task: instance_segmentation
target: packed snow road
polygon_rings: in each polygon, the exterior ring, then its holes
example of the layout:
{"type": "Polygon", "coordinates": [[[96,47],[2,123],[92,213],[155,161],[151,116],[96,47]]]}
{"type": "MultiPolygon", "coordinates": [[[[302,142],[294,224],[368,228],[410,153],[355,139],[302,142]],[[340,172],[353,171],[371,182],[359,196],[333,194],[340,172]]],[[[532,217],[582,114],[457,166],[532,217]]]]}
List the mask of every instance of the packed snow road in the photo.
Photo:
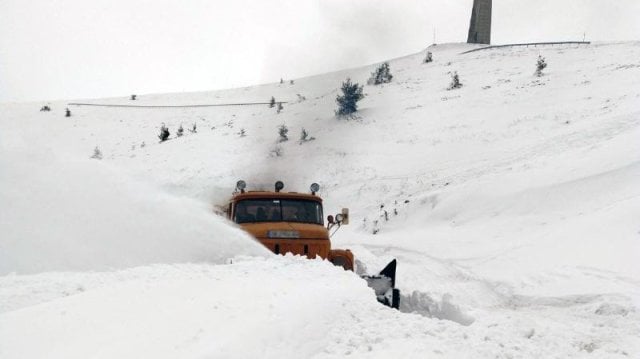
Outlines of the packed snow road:
{"type": "Polygon", "coordinates": [[[192,357],[248,358],[305,357],[311,358],[378,357],[385,355],[466,357],[471,356],[528,357],[577,357],[594,352],[609,357],[626,357],[638,348],[633,346],[638,334],[638,317],[629,301],[614,295],[537,298],[502,295],[496,306],[470,309],[469,313],[461,311],[456,301],[469,290],[435,299],[424,293],[416,292],[404,297],[403,313],[379,305],[364,281],[323,261],[313,261],[289,256],[264,259],[238,258],[226,265],[158,265],[107,272],[68,272],[5,276],[0,279],[0,299],[3,304],[0,322],[0,353],[3,358],[137,357],[148,356],[159,358],[192,357]]]}

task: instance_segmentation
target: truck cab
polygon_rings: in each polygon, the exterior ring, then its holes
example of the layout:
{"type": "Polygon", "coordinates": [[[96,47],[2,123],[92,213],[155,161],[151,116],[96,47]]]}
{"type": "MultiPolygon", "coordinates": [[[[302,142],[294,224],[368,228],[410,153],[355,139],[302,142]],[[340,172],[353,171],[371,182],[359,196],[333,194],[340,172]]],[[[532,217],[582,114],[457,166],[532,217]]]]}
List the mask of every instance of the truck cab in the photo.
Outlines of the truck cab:
{"type": "MultiPolygon", "coordinates": [[[[354,271],[355,257],[349,249],[332,249],[329,231],[349,222],[348,209],[343,209],[341,213],[327,216],[327,222],[325,227],[322,200],[317,194],[320,185],[313,183],[310,188],[310,193],[283,192],[284,184],[280,181],[276,181],[274,191],[246,191],[246,183],[242,180],[237,182],[235,191],[229,203],[227,211],[228,217],[275,254],[283,254],[290,253],[311,258],[322,258],[347,270],[354,271]]],[[[399,309],[400,293],[395,287],[396,262],[394,258],[378,275],[365,275],[361,276],[374,291],[378,301],[387,306],[399,309]]]]}
{"type": "Polygon", "coordinates": [[[311,258],[320,257],[348,270],[354,270],[354,260],[352,252],[348,250],[331,249],[329,227],[343,224],[345,216],[341,214],[338,218],[339,222],[333,216],[329,216],[325,227],[322,199],[316,195],[317,189],[316,184],[312,185],[311,193],[282,192],[283,184],[278,180],[274,191],[245,191],[245,184],[240,180],[237,185],[237,190],[232,197],[227,211],[230,219],[239,225],[275,254],[282,254],[291,253],[295,255],[301,255],[311,258]]]}

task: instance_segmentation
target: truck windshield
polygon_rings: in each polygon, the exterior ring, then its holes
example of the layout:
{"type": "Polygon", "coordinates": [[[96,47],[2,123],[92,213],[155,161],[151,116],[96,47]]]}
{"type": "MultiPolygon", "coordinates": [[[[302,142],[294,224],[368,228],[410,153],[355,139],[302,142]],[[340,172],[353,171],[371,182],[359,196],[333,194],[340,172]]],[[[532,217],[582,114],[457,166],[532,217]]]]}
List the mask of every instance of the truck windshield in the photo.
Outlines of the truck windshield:
{"type": "Polygon", "coordinates": [[[286,199],[252,199],[239,201],[235,204],[234,219],[235,223],[278,222],[291,222],[310,223],[323,225],[323,218],[322,207],[319,202],[308,200],[286,199]]]}

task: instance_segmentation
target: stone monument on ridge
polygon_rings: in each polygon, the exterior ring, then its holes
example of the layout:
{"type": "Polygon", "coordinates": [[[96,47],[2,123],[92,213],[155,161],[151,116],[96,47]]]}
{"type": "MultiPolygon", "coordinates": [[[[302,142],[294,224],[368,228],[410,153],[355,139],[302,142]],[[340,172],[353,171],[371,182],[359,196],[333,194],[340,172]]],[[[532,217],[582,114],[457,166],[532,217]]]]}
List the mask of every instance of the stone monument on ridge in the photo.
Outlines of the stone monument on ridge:
{"type": "Polygon", "coordinates": [[[492,0],[474,0],[469,29],[467,43],[482,44],[490,44],[491,36],[491,24],[492,4],[492,0]]]}

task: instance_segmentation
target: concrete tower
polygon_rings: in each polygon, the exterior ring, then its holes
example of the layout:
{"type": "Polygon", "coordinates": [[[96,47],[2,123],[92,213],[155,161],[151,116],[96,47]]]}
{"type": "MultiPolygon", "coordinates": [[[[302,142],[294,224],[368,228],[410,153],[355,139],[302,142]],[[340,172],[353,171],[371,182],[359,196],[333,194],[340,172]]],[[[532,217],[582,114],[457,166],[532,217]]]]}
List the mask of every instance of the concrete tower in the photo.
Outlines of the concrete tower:
{"type": "Polygon", "coordinates": [[[467,43],[490,44],[491,34],[491,24],[492,0],[474,0],[469,29],[467,43]]]}

